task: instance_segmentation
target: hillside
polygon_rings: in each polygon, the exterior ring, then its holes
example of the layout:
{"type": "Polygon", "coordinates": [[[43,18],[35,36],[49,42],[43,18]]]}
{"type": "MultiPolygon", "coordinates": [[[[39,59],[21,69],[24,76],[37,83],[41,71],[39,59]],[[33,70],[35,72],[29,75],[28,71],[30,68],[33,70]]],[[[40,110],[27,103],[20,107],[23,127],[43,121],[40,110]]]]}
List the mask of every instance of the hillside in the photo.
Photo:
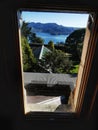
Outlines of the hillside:
{"type": "Polygon", "coordinates": [[[70,34],[67,38],[65,42],[67,44],[72,44],[83,43],[84,38],[86,29],[85,28],[81,28],[81,29],[76,30],[70,34]]]}
{"type": "Polygon", "coordinates": [[[71,27],[67,27],[60,25],[59,25],[55,23],[36,23],[32,22],[27,24],[29,25],[28,26],[32,28],[32,31],[36,33],[36,32],[40,32],[49,33],[52,35],[67,35],[71,33],[78,28],[71,27]]]}

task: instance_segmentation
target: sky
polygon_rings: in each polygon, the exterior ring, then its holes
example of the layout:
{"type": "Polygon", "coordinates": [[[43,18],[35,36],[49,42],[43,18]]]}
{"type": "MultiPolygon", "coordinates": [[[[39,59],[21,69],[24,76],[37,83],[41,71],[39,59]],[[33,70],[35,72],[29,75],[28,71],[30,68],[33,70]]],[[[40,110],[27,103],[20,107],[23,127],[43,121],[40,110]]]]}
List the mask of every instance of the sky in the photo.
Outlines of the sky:
{"type": "Polygon", "coordinates": [[[49,12],[33,12],[23,11],[22,13],[22,17],[23,21],[28,22],[34,22],[49,23],[58,23],[56,24],[61,25],[69,27],[81,27],[79,28],[85,27],[87,26],[87,22],[89,14],[82,14],[76,13],[78,14],[74,13],[61,13],[51,12],[53,13],[49,12]]]}

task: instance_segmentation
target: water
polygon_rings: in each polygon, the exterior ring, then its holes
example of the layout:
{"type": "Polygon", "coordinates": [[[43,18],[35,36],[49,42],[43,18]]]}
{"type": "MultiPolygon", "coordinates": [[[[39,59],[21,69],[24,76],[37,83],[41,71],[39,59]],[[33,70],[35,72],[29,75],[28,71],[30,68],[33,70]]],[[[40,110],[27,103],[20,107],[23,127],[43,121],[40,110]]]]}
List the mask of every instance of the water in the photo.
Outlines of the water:
{"type": "Polygon", "coordinates": [[[69,35],[52,35],[48,33],[38,32],[36,32],[36,36],[41,37],[43,40],[44,38],[44,44],[48,44],[48,43],[51,39],[54,43],[55,44],[59,42],[61,42],[65,43],[65,41],[68,36],[69,35]]]}

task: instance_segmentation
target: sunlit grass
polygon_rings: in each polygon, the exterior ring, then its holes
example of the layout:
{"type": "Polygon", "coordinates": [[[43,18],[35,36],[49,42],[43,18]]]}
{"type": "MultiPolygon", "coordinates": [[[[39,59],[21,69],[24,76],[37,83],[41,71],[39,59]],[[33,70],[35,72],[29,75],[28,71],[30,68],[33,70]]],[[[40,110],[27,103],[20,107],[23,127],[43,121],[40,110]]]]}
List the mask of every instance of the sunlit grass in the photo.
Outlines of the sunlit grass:
{"type": "Polygon", "coordinates": [[[77,74],[79,69],[79,65],[75,65],[73,69],[69,71],[71,72],[69,73],[75,74],[73,73],[77,74]]]}

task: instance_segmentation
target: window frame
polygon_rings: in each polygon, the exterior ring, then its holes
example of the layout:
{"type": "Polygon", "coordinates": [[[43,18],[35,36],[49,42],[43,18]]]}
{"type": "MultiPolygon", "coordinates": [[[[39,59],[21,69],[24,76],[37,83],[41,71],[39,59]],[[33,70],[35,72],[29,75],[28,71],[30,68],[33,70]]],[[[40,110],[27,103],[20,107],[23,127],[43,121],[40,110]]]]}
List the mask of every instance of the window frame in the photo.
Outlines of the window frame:
{"type": "MultiPolygon", "coordinates": [[[[96,66],[97,68],[97,64],[95,64],[96,60],[96,55],[97,47],[97,43],[98,31],[97,33],[98,25],[98,14],[96,13],[95,12],[93,19],[94,20],[93,27],[90,29],[89,29],[90,33],[88,42],[89,44],[87,48],[86,56],[84,65],[82,75],[79,91],[78,95],[79,95],[77,99],[76,111],[79,117],[84,117],[88,118],[91,116],[92,108],[93,110],[94,100],[95,99],[97,92],[98,89],[97,84],[97,78],[95,74],[94,76],[95,71],[94,67],[96,66]],[[89,98],[86,96],[90,96],[89,98]],[[92,77],[93,76],[95,77],[92,77]]],[[[87,26],[89,27],[89,25],[87,26]]],[[[80,69],[79,71],[81,71],[80,69]]],[[[82,57],[81,58],[82,60],[82,57]]]]}
{"type": "MultiPolygon", "coordinates": [[[[40,112],[35,113],[33,112],[25,113],[26,102],[25,104],[24,100],[25,102],[25,95],[26,93],[23,88],[24,84],[23,83],[22,62],[21,49],[20,42],[21,42],[19,37],[20,33],[19,28],[17,25],[16,36],[18,36],[17,52],[18,56],[18,67],[19,75],[21,79],[19,85],[20,83],[21,88],[20,97],[21,100],[20,101],[23,108],[22,110],[23,114],[26,118],[32,119],[36,120],[35,119],[39,120],[39,119],[43,120],[44,119],[53,120],[60,119],[58,120],[70,119],[74,119],[84,117],[89,117],[91,114],[97,91],[97,82],[93,88],[89,85],[90,76],[95,72],[90,70],[93,70],[93,63],[95,60],[95,55],[97,42],[97,38],[96,38],[98,34],[97,35],[98,24],[97,26],[98,21],[98,17],[97,13],[93,10],[93,11],[89,9],[75,8],[70,7],[65,9],[65,7],[57,5],[55,6],[50,7],[47,5],[40,5],[40,9],[39,6],[39,4],[34,4],[31,8],[31,5],[22,6],[17,8],[16,11],[22,9],[20,10],[43,11],[47,11],[68,12],[77,12],[81,13],[85,12],[90,13],[92,12],[95,13],[94,21],[95,21],[92,29],[92,33],[90,33],[89,44],[89,46],[86,53],[86,58],[82,74],[81,79],[81,81],[77,101],[76,106],[75,113],[54,113],[46,112],[48,113],[40,112]],[[89,101],[88,102],[87,99],[87,93],[89,93],[89,89],[93,90],[92,91],[92,94],[89,101]],[[87,101],[87,103],[86,105],[85,103],[87,101]],[[89,107],[87,107],[87,105],[88,104],[89,107]],[[89,54],[90,52],[90,56],[89,54]],[[89,63],[89,67],[88,65],[89,63]]],[[[18,26],[17,19],[17,15],[15,15],[15,22],[18,26]]]]}

